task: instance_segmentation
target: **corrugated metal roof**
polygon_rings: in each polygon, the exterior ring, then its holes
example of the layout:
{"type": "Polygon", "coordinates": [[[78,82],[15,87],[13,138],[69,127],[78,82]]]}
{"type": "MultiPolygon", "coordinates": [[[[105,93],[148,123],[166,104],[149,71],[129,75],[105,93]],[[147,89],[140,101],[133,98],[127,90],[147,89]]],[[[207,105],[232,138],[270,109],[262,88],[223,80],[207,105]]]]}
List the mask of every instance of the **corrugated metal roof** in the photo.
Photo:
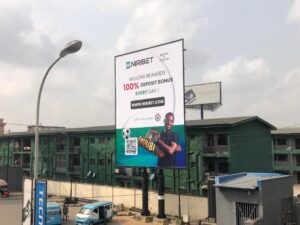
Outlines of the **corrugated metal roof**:
{"type": "Polygon", "coordinates": [[[271,131],[271,134],[293,134],[297,135],[300,134],[300,128],[298,127],[296,128],[280,128],[276,130],[271,131]]]}
{"type": "Polygon", "coordinates": [[[256,189],[261,187],[261,182],[264,180],[272,179],[276,179],[282,177],[289,176],[275,173],[238,173],[240,174],[235,174],[216,177],[215,180],[215,186],[218,187],[230,188],[243,189],[249,189],[251,190],[256,189]]]}
{"type": "MultiPolygon", "coordinates": [[[[243,117],[238,117],[220,118],[210,119],[196,120],[192,120],[186,121],[186,126],[189,127],[200,127],[204,128],[209,127],[231,127],[248,122],[255,120],[257,120],[264,124],[271,129],[277,129],[274,126],[262,119],[256,116],[247,116],[243,117]]],[[[107,125],[109,126],[99,126],[79,128],[73,128],[59,129],[44,131],[40,131],[40,134],[47,134],[52,135],[50,134],[69,133],[86,133],[101,132],[105,132],[109,131],[114,132],[116,126],[112,125],[107,125]]],[[[1,136],[0,134],[0,138],[2,138],[7,136],[11,137],[12,136],[30,136],[34,135],[35,132],[14,132],[12,133],[6,134],[1,136]]]]}
{"type": "MultiPolygon", "coordinates": [[[[112,133],[115,129],[115,126],[95,126],[93,127],[75,128],[57,129],[54,130],[40,131],[40,135],[47,134],[51,135],[52,134],[56,134],[63,133],[61,134],[77,133],[81,133],[106,132],[111,131],[112,133]]],[[[12,133],[11,133],[0,136],[0,138],[3,137],[10,136],[8,137],[15,136],[31,136],[35,134],[35,132],[14,132],[12,133]]]]}
{"type": "Polygon", "coordinates": [[[269,123],[259,117],[255,116],[246,116],[244,117],[239,117],[221,118],[209,119],[199,120],[195,120],[187,121],[186,124],[188,126],[210,127],[231,127],[254,120],[257,120],[261,122],[272,129],[276,129],[276,127],[275,127],[269,123]]]}

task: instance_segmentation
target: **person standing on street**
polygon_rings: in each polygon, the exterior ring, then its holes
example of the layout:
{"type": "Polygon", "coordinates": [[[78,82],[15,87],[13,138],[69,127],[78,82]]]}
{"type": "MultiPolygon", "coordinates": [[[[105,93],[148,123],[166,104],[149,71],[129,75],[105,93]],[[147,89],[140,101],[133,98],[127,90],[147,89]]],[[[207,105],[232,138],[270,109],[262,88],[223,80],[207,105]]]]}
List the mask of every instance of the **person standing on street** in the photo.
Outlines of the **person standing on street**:
{"type": "Polygon", "coordinates": [[[67,220],[66,221],[68,220],[68,216],[69,210],[68,208],[64,203],[63,208],[63,220],[67,220]]]}

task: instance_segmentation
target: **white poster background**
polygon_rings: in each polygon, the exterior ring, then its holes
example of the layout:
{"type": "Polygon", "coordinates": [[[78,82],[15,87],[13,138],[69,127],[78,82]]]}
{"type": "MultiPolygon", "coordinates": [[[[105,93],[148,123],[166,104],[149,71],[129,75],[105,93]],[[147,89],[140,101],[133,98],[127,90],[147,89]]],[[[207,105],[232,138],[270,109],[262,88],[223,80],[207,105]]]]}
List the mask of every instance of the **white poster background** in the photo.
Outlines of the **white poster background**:
{"type": "Polygon", "coordinates": [[[127,128],[137,128],[144,127],[163,126],[163,119],[166,113],[170,112],[174,113],[175,119],[174,125],[180,125],[184,124],[183,77],[183,40],[177,41],[143,50],[115,57],[116,74],[116,129],[127,128]],[[165,97],[165,105],[163,106],[135,109],[131,109],[131,101],[146,99],[156,98],[159,97],[165,97]],[[127,68],[125,63],[132,62],[143,59],[148,59],[148,63],[127,68]],[[138,89],[134,84],[134,88],[130,90],[124,90],[124,85],[131,83],[137,83],[138,89]],[[172,78],[172,82],[166,82],[171,80],[172,78]],[[148,85],[152,83],[153,85],[148,85]]]}
{"type": "Polygon", "coordinates": [[[29,225],[31,224],[31,220],[32,214],[31,216],[32,196],[32,180],[29,178],[24,178],[23,189],[23,197],[22,214],[22,225],[29,225]]]}
{"type": "Polygon", "coordinates": [[[185,87],[185,92],[189,91],[193,91],[193,92],[195,95],[195,100],[187,103],[186,105],[192,106],[193,105],[199,105],[208,104],[221,103],[221,82],[215,82],[213,83],[207,83],[194,85],[190,85],[185,87]]]}

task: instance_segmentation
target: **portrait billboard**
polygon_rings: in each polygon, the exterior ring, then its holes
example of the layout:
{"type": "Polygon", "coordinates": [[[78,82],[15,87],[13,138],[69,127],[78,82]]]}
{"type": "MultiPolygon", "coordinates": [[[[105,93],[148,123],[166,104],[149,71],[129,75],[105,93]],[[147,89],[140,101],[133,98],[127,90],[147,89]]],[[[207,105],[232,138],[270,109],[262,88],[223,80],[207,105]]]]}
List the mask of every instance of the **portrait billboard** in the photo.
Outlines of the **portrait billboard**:
{"type": "Polygon", "coordinates": [[[31,225],[32,211],[32,183],[33,183],[31,178],[26,178],[26,176],[23,180],[23,194],[22,213],[22,225],[31,225]]]}
{"type": "Polygon", "coordinates": [[[47,185],[46,181],[38,180],[36,180],[35,185],[35,209],[34,207],[35,215],[35,223],[33,224],[38,225],[46,225],[47,215],[47,185]]]}
{"type": "Polygon", "coordinates": [[[115,57],[116,109],[116,166],[121,167],[148,167],[171,168],[186,168],[186,158],[184,104],[183,48],[183,39],[176,41],[129,53],[121,55],[115,57]]]}

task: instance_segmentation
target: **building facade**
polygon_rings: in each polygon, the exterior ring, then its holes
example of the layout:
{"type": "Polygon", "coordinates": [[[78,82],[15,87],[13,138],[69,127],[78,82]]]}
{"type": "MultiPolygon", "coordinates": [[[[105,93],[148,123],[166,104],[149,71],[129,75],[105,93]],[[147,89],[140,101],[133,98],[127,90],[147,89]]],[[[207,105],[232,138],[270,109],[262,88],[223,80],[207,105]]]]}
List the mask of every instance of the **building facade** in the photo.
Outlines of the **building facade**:
{"type": "MultiPolygon", "coordinates": [[[[275,127],[258,117],[240,117],[187,121],[186,125],[187,141],[187,169],[164,169],[165,187],[166,192],[176,193],[180,192],[193,195],[203,195],[207,176],[214,176],[231,173],[246,172],[272,172],[271,131],[275,127]]],[[[51,130],[41,131],[40,136],[40,150],[38,163],[39,167],[39,176],[48,179],[63,180],[112,185],[142,188],[142,168],[115,168],[115,126],[102,126],[100,127],[93,127],[70,129],[51,130]]],[[[0,135],[0,166],[22,166],[25,176],[33,176],[34,146],[34,132],[21,132],[0,135]]],[[[150,182],[150,189],[156,190],[156,178],[150,182]]],[[[156,169],[148,169],[148,173],[155,173],[156,169]]]]}
{"type": "Polygon", "coordinates": [[[283,129],[279,129],[271,131],[273,141],[272,143],[273,165],[274,171],[279,173],[292,175],[294,183],[300,183],[300,128],[287,128],[283,129]]]}

